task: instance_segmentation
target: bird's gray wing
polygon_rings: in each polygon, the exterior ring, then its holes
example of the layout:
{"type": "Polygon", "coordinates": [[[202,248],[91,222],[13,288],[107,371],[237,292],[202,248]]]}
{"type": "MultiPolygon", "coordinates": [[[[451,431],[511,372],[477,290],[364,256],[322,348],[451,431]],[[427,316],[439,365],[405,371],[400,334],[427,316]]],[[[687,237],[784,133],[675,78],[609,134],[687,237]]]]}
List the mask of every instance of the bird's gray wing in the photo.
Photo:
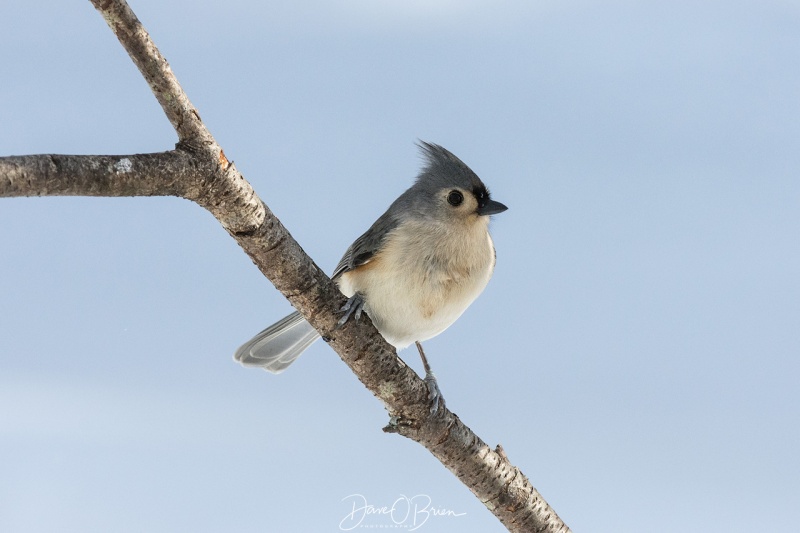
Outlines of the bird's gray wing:
{"type": "Polygon", "coordinates": [[[366,232],[353,242],[347,250],[334,270],[332,277],[334,280],[342,274],[356,268],[369,262],[373,257],[381,248],[388,234],[400,223],[397,217],[393,215],[393,210],[390,206],[390,209],[380,217],[376,221],[366,232]]]}

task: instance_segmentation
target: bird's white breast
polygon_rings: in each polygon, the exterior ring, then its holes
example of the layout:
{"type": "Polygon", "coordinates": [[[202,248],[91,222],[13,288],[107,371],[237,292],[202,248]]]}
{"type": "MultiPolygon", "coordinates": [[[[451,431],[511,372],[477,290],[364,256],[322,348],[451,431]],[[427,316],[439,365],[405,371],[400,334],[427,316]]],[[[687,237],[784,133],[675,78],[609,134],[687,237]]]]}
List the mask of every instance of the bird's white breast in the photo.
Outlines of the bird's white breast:
{"type": "Polygon", "coordinates": [[[495,261],[493,244],[488,232],[488,217],[480,217],[471,224],[462,226],[450,226],[413,222],[405,222],[393,230],[384,240],[382,249],[367,263],[342,275],[338,281],[340,290],[348,297],[359,291],[364,297],[366,311],[386,340],[399,349],[418,341],[424,341],[439,334],[456,320],[483,290],[491,277],[495,261]]]}

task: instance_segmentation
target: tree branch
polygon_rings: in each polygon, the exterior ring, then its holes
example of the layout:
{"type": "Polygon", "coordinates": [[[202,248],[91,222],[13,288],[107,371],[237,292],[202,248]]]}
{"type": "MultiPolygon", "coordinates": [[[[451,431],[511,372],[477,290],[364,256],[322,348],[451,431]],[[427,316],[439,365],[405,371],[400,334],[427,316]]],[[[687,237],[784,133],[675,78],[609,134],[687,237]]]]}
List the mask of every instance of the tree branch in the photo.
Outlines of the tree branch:
{"type": "Polygon", "coordinates": [[[110,197],[135,196],[183,196],[187,185],[198,174],[191,155],[183,151],[176,151],[120,156],[31,155],[0,158],[0,197],[25,196],[106,196],[110,197]]]}
{"type": "Polygon", "coordinates": [[[384,431],[398,433],[422,444],[465,484],[510,531],[566,532],[570,531],[517,467],[512,466],[501,449],[493,450],[448,410],[442,407],[435,417],[429,414],[427,386],[396,354],[367,319],[348,322],[342,329],[334,329],[344,297],[320,268],[311,260],[229,160],[204,124],[150,37],[124,0],[90,0],[107,22],[148,83],[178,135],[179,142],[174,150],[160,153],[117,156],[32,155],[0,158],[0,197],[60,195],[77,196],[179,196],[193,201],[210,211],[250,257],[258,268],[323,336],[364,385],[385,404],[392,421],[384,431]]]}

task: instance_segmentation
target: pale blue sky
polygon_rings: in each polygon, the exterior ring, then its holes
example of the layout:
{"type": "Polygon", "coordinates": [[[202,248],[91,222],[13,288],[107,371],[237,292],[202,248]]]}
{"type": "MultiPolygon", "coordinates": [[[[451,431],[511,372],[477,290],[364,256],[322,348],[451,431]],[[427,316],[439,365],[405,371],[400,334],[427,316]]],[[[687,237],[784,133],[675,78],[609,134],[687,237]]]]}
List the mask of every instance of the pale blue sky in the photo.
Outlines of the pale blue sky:
{"type": "MultiPolygon", "coordinates": [[[[613,2],[299,1],[295,2],[132,0],[133,6],[227,154],[317,263],[330,271],[346,247],[410,184],[419,167],[416,139],[441,143],[468,163],[509,208],[492,223],[499,265],[485,293],[452,328],[425,345],[449,407],[492,446],[499,443],[575,532],[790,531],[800,522],[800,363],[800,4],[789,1],[613,2]]],[[[418,532],[504,531],[499,522],[422,447],[382,431],[387,414],[324,343],[318,343],[281,377],[240,367],[230,358],[238,345],[291,308],[208,213],[186,201],[175,199],[0,199],[0,530],[6,532],[338,531],[351,494],[362,494],[373,506],[389,505],[401,496],[429,495],[434,506],[466,515],[431,519],[418,532]]],[[[176,137],[143,80],[90,2],[4,2],[0,10],[0,154],[61,153],[122,154],[170,149],[176,137]]],[[[415,351],[400,356],[421,372],[415,351]]],[[[364,524],[388,525],[386,516],[364,524]]]]}

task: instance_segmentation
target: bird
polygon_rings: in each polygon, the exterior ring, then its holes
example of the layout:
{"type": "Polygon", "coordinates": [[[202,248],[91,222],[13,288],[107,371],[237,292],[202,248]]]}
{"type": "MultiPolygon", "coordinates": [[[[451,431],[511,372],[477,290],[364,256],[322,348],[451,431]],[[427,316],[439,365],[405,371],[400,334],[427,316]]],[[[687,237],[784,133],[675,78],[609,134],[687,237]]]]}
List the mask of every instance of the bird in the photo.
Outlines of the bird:
{"type": "MultiPolygon", "coordinates": [[[[445,148],[436,144],[420,141],[419,146],[425,163],[412,186],[399,196],[368,230],[349,246],[330,277],[348,299],[342,309],[337,329],[351,318],[358,320],[362,313],[366,313],[385,340],[399,350],[415,343],[423,363],[433,412],[444,402],[434,374],[429,365],[421,343],[438,335],[455,322],[484,289],[492,276],[496,262],[495,248],[488,229],[490,217],[507,210],[505,205],[492,199],[485,184],[467,165],[445,148]]],[[[233,358],[244,366],[261,368],[276,374],[281,373],[321,336],[297,311],[260,332],[236,351],[233,358]]]]}

